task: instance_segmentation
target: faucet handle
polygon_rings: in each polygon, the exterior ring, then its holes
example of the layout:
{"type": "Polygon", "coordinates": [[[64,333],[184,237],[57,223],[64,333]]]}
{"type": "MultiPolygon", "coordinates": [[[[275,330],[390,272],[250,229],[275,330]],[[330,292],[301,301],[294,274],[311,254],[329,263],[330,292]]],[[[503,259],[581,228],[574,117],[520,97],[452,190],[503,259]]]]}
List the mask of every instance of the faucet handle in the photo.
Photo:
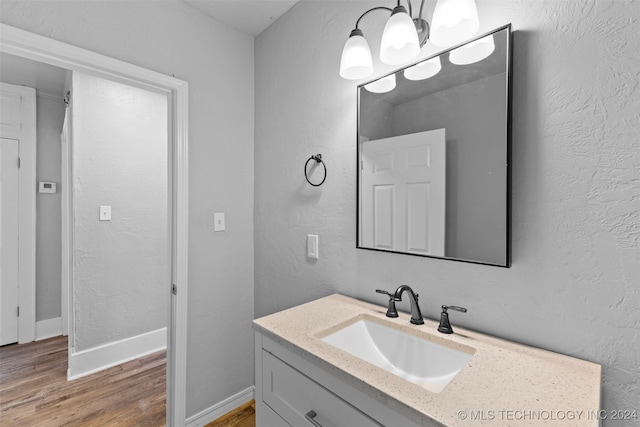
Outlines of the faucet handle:
{"type": "Polygon", "coordinates": [[[395,318],[399,317],[395,304],[395,303],[398,299],[395,295],[387,291],[379,289],[376,290],[377,294],[378,293],[387,295],[389,298],[388,304],[388,308],[386,314],[386,316],[391,318],[395,318]]]}
{"type": "Polygon", "coordinates": [[[467,309],[463,307],[455,306],[449,306],[443,305],[442,308],[444,312],[447,312],[448,308],[452,310],[466,313],[467,311],[467,309]]]}
{"type": "Polygon", "coordinates": [[[467,309],[463,307],[455,306],[450,306],[442,305],[442,310],[440,322],[438,329],[439,332],[446,334],[453,334],[453,328],[452,328],[449,320],[448,311],[450,309],[452,310],[466,313],[467,309]]]}

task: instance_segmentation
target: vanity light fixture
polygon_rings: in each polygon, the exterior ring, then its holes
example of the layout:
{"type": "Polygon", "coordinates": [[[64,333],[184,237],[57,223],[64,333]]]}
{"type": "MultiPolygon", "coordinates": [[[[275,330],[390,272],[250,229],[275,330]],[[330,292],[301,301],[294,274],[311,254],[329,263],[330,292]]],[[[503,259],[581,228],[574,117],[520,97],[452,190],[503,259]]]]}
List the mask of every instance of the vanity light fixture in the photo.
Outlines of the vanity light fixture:
{"type": "Polygon", "coordinates": [[[385,26],[382,36],[380,48],[380,58],[383,63],[391,65],[400,65],[412,60],[418,56],[421,47],[419,42],[417,30],[411,17],[403,6],[399,4],[393,10],[390,17],[385,26]]]}
{"type": "Polygon", "coordinates": [[[369,46],[363,35],[362,31],[356,28],[351,33],[344,47],[341,60],[340,74],[343,78],[355,80],[371,75],[373,72],[373,67],[371,54],[369,46]]]}
{"type": "Polygon", "coordinates": [[[493,35],[491,34],[476,41],[474,41],[455,49],[450,52],[449,57],[450,62],[457,65],[466,65],[481,61],[491,55],[495,49],[495,45],[493,35]]]}
{"type": "Polygon", "coordinates": [[[432,23],[433,28],[430,39],[431,43],[437,46],[447,47],[459,44],[465,41],[474,35],[479,30],[479,23],[477,10],[475,0],[440,0],[436,3],[432,23]]]}
{"type": "Polygon", "coordinates": [[[429,78],[434,76],[442,69],[440,57],[438,56],[435,57],[417,64],[404,70],[404,77],[409,80],[421,80],[429,78]]]}
{"type": "Polygon", "coordinates": [[[392,13],[383,31],[380,49],[380,61],[389,65],[400,65],[408,63],[417,58],[422,47],[429,39],[435,46],[448,47],[459,43],[467,39],[477,32],[479,25],[475,0],[438,0],[435,9],[433,19],[433,28],[430,35],[429,24],[422,17],[425,0],[421,0],[419,11],[416,18],[412,18],[413,12],[411,0],[406,0],[409,11],[399,1],[393,10],[387,7],[375,7],[364,12],[358,19],[343,49],[340,66],[340,76],[346,79],[356,80],[365,78],[373,74],[373,62],[371,58],[371,51],[362,31],[358,27],[363,17],[373,11],[382,10],[392,13]]]}
{"type": "Polygon", "coordinates": [[[390,75],[374,81],[364,86],[369,92],[376,93],[384,93],[389,92],[396,87],[396,81],[395,74],[390,74],[390,75]]]}

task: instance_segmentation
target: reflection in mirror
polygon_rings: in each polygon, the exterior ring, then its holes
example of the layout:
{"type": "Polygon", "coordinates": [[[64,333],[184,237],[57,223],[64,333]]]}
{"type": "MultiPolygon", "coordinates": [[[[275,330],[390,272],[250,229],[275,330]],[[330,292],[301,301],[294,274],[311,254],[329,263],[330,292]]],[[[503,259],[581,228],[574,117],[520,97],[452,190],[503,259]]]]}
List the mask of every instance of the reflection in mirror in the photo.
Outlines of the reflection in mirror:
{"type": "Polygon", "coordinates": [[[457,47],[358,88],[358,156],[360,164],[358,178],[358,247],[362,248],[466,261],[508,267],[510,263],[509,221],[510,87],[510,49],[511,29],[509,24],[457,47]]]}

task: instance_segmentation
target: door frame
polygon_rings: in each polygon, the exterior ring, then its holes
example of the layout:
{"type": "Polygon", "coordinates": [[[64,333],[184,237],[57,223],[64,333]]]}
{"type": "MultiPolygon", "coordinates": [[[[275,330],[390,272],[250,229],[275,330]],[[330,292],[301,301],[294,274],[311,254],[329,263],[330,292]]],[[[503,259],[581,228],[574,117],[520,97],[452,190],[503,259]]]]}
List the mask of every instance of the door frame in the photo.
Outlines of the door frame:
{"type": "MultiPolygon", "coordinates": [[[[70,168],[71,159],[70,134],[71,127],[69,107],[69,99],[67,95],[65,99],[65,113],[61,135],[61,176],[60,181],[61,203],[61,304],[62,336],[69,336],[69,320],[71,319],[70,304],[69,298],[71,285],[73,267],[72,262],[71,242],[73,241],[72,230],[72,200],[71,196],[72,192],[70,168]]],[[[71,78],[71,72],[67,70],[67,75],[65,81],[65,93],[70,90],[71,78]]]]}
{"type": "MultiPolygon", "coordinates": [[[[36,140],[36,91],[32,88],[5,83],[1,85],[12,92],[19,93],[22,100],[20,108],[20,119],[24,125],[17,134],[5,134],[1,136],[19,140],[19,156],[21,160],[19,171],[19,239],[18,294],[20,310],[18,320],[18,344],[26,343],[35,340],[35,327],[36,317],[35,300],[36,268],[36,140]]],[[[4,44],[4,31],[3,34],[3,41],[0,45],[4,44]]]]}
{"type": "MultiPolygon", "coordinates": [[[[169,102],[169,160],[170,176],[171,258],[171,283],[167,284],[167,291],[170,314],[167,330],[167,408],[166,421],[168,426],[179,427],[186,425],[186,378],[188,261],[188,85],[185,81],[39,35],[0,23],[0,31],[2,35],[1,52],[41,62],[59,67],[166,94],[169,102]],[[175,295],[170,291],[172,284],[178,289],[175,295]]],[[[35,199],[35,184],[33,190],[35,199]]]]}

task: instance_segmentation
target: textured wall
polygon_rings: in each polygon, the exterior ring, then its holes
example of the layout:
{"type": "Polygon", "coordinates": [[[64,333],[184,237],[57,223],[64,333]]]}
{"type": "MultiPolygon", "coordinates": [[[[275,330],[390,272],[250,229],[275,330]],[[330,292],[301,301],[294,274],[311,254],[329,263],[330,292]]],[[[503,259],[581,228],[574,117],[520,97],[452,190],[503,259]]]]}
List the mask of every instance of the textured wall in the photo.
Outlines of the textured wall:
{"type": "MultiPolygon", "coordinates": [[[[423,314],[436,319],[441,303],[467,306],[470,312],[451,317],[454,324],[603,364],[603,404],[606,409],[637,409],[640,396],[640,130],[639,72],[638,67],[640,3],[620,1],[479,1],[479,11],[483,32],[512,21],[515,31],[513,161],[513,265],[510,269],[355,250],[356,82],[344,81],[337,75],[342,47],[360,13],[380,2],[301,2],[256,39],[255,244],[255,286],[256,316],[260,316],[337,291],[383,304],[373,290],[408,284],[420,292],[423,314]],[[314,189],[305,182],[301,167],[311,154],[322,152],[329,174],[324,186],[314,189]],[[310,263],[305,256],[306,233],[319,233],[319,260],[310,263]]],[[[378,18],[371,14],[360,23],[377,57],[378,18]]],[[[430,18],[435,2],[427,2],[426,13],[430,18]]],[[[425,55],[435,50],[426,47],[425,55]]]]}
{"type": "Polygon", "coordinates": [[[237,354],[253,354],[253,337],[251,322],[253,315],[253,116],[253,38],[217,23],[182,1],[100,1],[82,2],[74,1],[36,2],[3,0],[0,4],[0,20],[4,23],[183,79],[189,83],[189,266],[187,384],[187,414],[192,415],[253,384],[253,358],[238,358],[237,354]],[[213,233],[213,212],[226,211],[227,232],[213,233]]]}
{"type": "Polygon", "coordinates": [[[73,242],[73,305],[74,348],[77,352],[167,327],[167,291],[170,273],[168,240],[167,149],[167,99],[164,95],[80,73],[74,72],[72,82],[72,110],[73,242]],[[112,221],[99,221],[99,208],[102,204],[112,206],[112,221]]]}
{"type": "Polygon", "coordinates": [[[61,317],[61,190],[60,186],[61,172],[61,146],[60,135],[66,107],[61,99],[54,99],[50,97],[37,96],[37,182],[46,181],[56,182],[58,186],[56,194],[37,194],[36,203],[36,321],[61,317]]]}

